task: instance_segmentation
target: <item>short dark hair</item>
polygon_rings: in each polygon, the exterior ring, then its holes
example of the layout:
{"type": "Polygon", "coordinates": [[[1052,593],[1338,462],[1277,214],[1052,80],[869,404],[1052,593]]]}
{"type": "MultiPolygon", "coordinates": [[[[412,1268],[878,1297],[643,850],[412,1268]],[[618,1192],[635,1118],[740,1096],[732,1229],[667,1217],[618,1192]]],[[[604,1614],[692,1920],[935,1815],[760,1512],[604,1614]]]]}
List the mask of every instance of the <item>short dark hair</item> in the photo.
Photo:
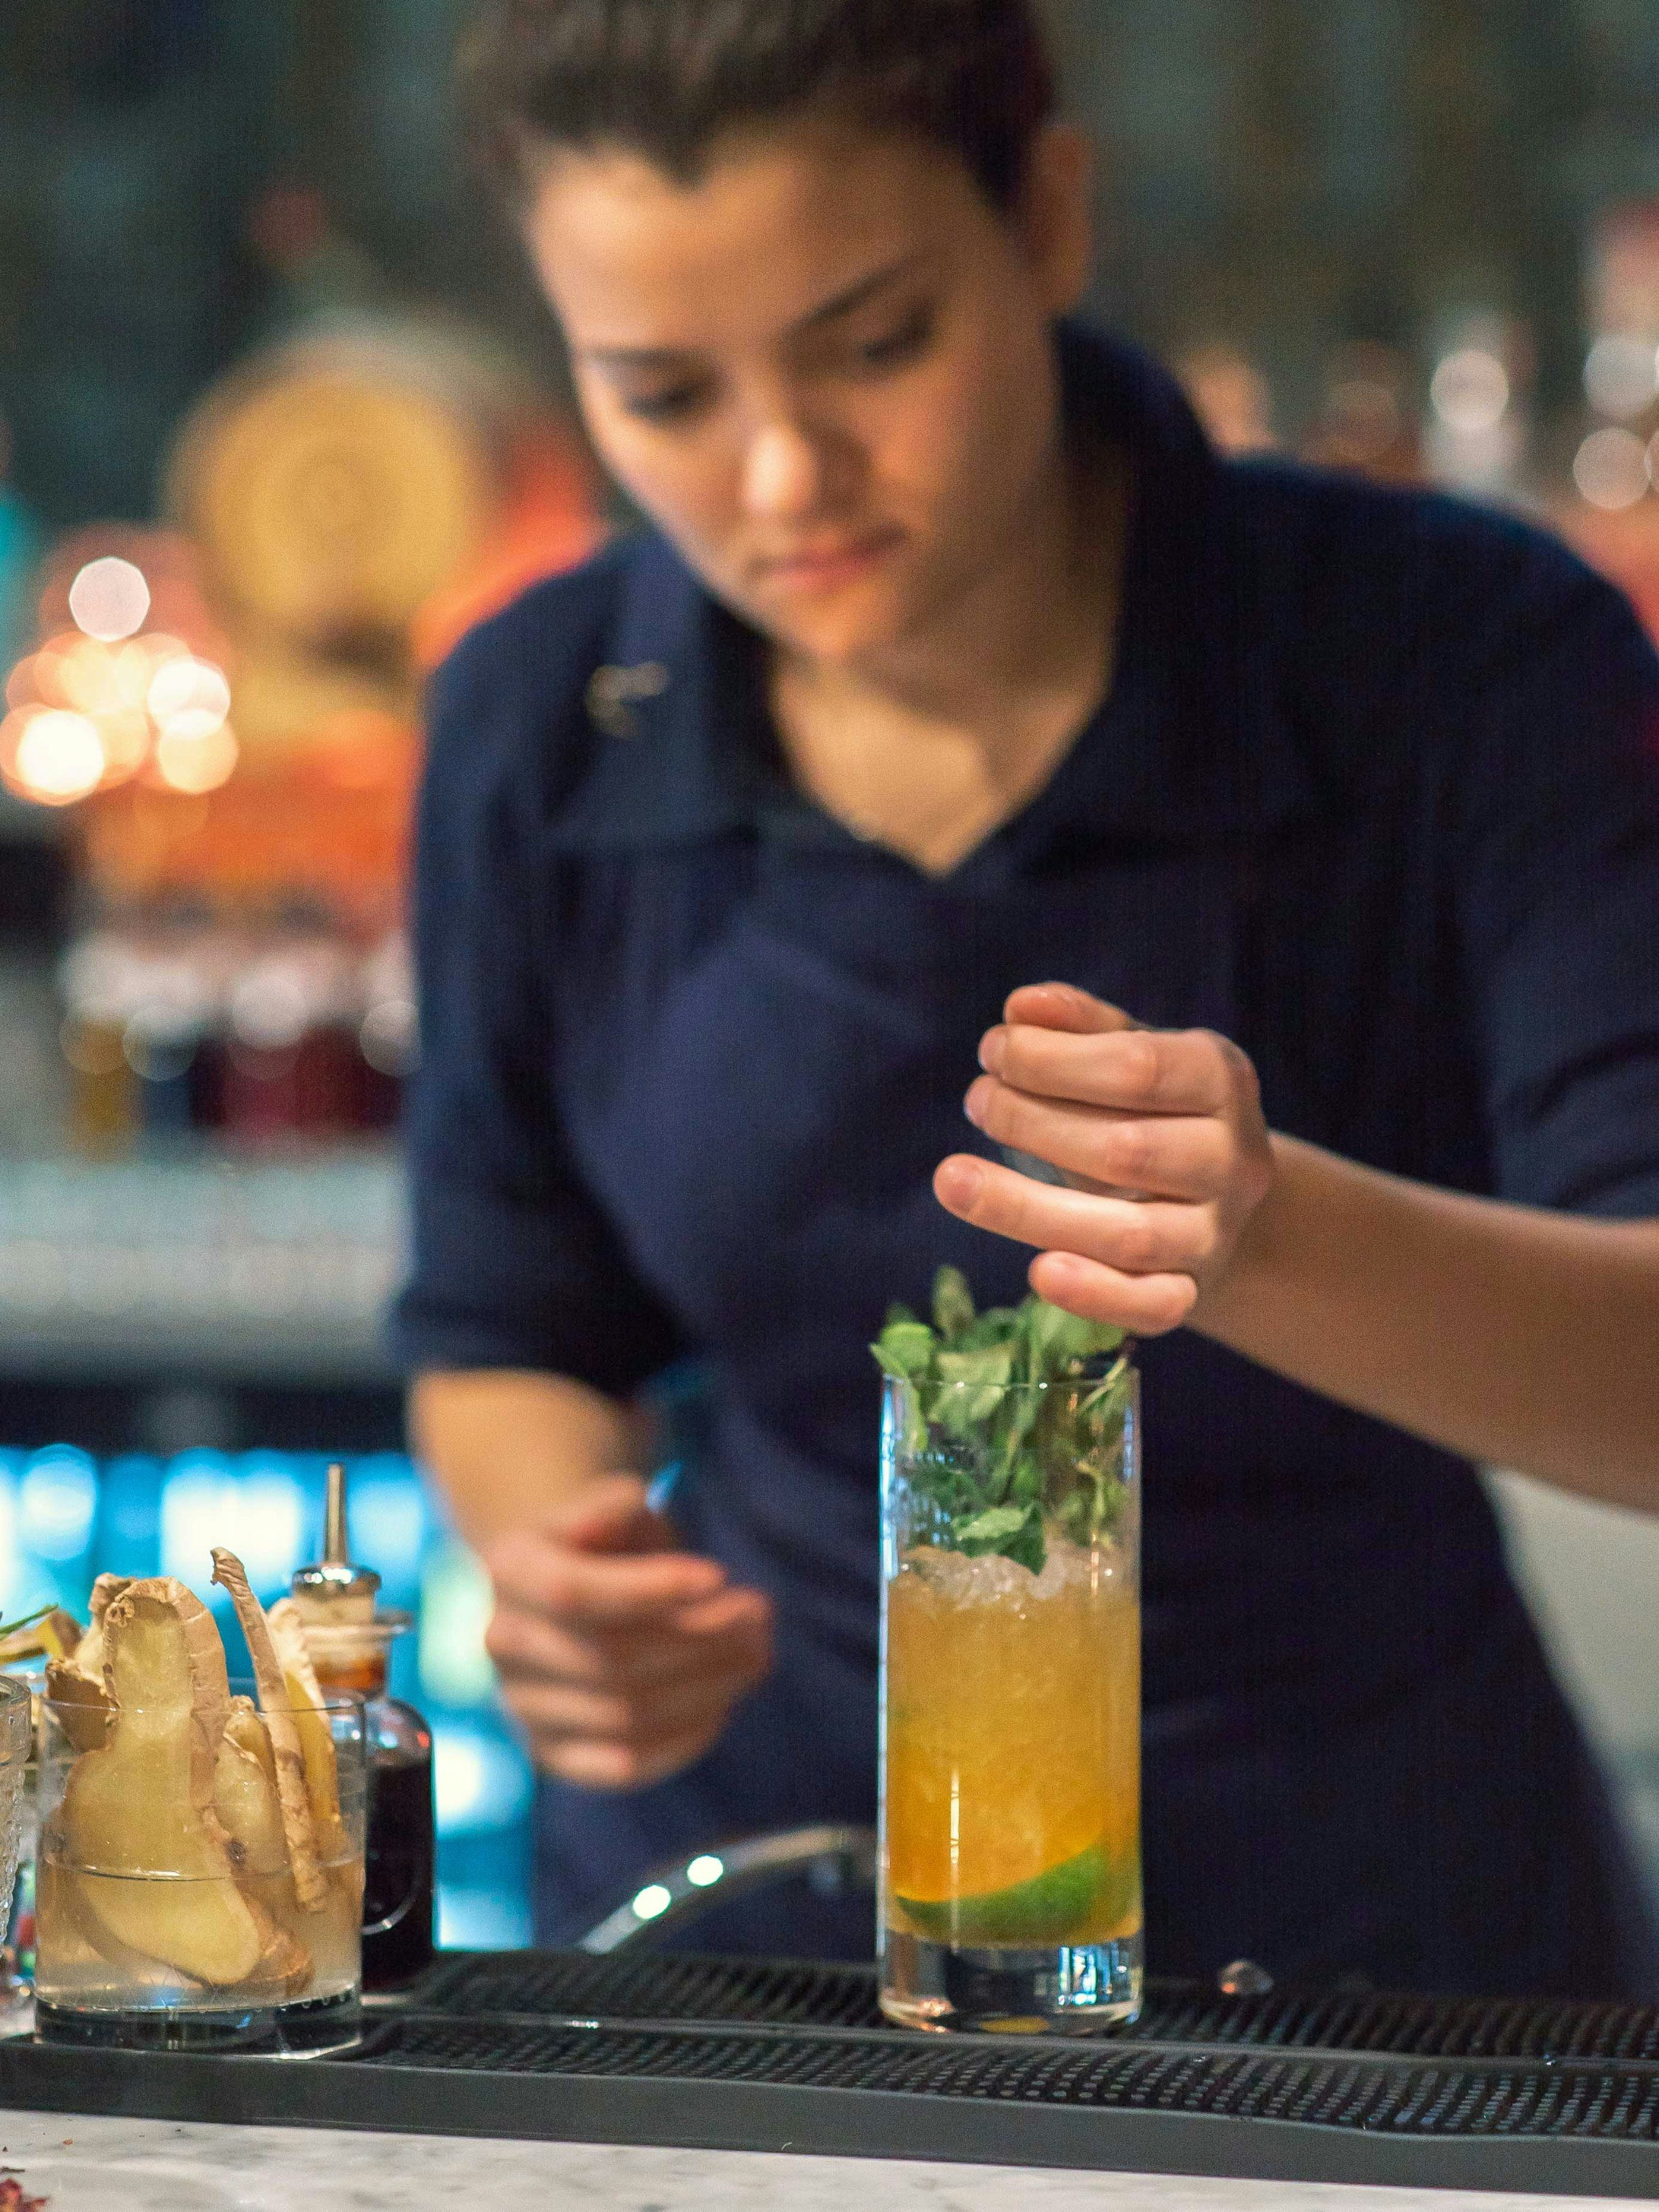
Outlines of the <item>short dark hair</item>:
{"type": "Polygon", "coordinates": [[[872,128],[922,137],[958,156],[992,205],[1006,213],[1018,199],[1031,141],[1054,107],[1055,78],[1033,0],[479,0],[460,45],[460,88],[472,138],[488,166],[513,197],[522,197],[539,150],[618,146],[641,154],[681,183],[695,182],[718,139],[732,131],[815,109],[841,113],[872,128]]]}

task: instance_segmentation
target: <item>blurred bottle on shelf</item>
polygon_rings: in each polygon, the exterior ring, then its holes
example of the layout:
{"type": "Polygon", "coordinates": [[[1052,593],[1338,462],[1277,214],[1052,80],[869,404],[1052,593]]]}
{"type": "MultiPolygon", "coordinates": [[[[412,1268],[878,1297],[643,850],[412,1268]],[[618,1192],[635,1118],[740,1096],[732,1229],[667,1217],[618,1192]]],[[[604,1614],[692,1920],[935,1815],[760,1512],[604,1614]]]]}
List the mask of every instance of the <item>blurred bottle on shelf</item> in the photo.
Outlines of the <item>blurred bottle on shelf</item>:
{"type": "Polygon", "coordinates": [[[114,1151],[135,1142],[217,1134],[240,1145],[349,1140],[387,1131],[396,1121],[403,1083],[417,1050],[409,953],[399,933],[363,947],[327,933],[276,932],[267,936],[200,925],[167,931],[103,930],[86,933],[72,947],[59,969],[64,1012],[59,1042],[70,1074],[73,1132],[82,1150],[114,1151]]]}
{"type": "Polygon", "coordinates": [[[21,651],[29,625],[29,584],[40,552],[38,528],[10,479],[12,443],[9,425],[0,414],[0,667],[9,667],[15,655],[21,651]]]}
{"type": "Polygon", "coordinates": [[[1571,459],[1571,485],[1556,506],[1554,520],[1580,552],[1629,596],[1656,641],[1659,641],[1659,199],[1620,203],[1604,211],[1590,233],[1586,270],[1586,339],[1583,383],[1588,413],[1571,459]]]}
{"type": "Polygon", "coordinates": [[[94,1150],[216,1133],[237,1143],[333,1140],[390,1128],[416,1043],[412,986],[399,937],[425,672],[465,629],[535,579],[582,558],[601,533],[597,482],[575,433],[489,347],[454,332],[380,321],[315,332],[268,348],[222,381],[185,422],[167,472],[166,527],[100,526],[64,541],[46,562],[34,646],[11,666],[0,732],[0,779],[21,798],[65,811],[82,933],[64,964],[63,1046],[77,1141],[94,1150]]]}

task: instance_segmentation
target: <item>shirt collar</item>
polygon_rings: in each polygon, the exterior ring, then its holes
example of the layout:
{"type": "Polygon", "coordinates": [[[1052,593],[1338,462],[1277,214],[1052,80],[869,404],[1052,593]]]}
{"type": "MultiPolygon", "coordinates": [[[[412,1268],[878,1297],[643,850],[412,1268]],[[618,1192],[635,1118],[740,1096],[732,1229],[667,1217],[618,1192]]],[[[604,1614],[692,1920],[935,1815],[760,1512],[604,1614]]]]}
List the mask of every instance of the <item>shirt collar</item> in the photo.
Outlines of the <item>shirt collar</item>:
{"type": "MultiPolygon", "coordinates": [[[[1253,564],[1240,536],[1237,472],[1218,459],[1179,386],[1146,356],[1082,324],[1066,323],[1059,332],[1063,399],[1069,416],[1102,423],[1128,448],[1134,486],[1114,690],[1050,786],[1067,842],[1091,835],[1202,842],[1229,841],[1298,812],[1310,797],[1308,778],[1270,675],[1265,612],[1253,605],[1253,564]]],[[[699,842],[755,824],[775,794],[776,776],[754,632],[713,598],[664,537],[648,531],[629,549],[613,621],[586,702],[597,740],[589,764],[551,825],[556,846],[581,851],[699,842]]]]}

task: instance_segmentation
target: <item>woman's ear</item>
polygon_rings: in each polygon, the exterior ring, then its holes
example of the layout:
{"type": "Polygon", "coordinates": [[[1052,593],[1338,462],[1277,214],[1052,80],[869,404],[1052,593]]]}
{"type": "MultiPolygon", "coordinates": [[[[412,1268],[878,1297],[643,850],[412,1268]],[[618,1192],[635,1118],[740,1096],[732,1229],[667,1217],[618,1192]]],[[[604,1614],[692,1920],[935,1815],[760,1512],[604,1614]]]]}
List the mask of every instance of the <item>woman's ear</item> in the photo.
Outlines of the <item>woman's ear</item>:
{"type": "Polygon", "coordinates": [[[1045,312],[1053,317],[1075,307],[1088,289],[1092,274],[1094,233],[1092,192],[1095,159],[1088,136],[1074,124],[1056,120],[1045,125],[1031,145],[1017,216],[1045,312]]]}

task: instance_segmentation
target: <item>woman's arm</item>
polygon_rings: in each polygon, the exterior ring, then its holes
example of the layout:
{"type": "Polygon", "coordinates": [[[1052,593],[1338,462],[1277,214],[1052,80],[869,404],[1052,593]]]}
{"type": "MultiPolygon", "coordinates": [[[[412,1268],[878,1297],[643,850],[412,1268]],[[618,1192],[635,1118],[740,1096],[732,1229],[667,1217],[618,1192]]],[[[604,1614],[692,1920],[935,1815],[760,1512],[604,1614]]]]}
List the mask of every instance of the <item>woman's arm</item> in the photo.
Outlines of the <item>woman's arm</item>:
{"type": "Polygon", "coordinates": [[[646,1472],[651,1462],[653,1425],[636,1409],[572,1379],[540,1372],[483,1370],[424,1372],[413,1383],[410,1396],[410,1427],[416,1451],[440,1481],[450,1502],[459,1529],[473,1546],[482,1547],[506,1531],[531,1525],[572,1503],[584,1486],[605,1474],[646,1472]]]}
{"type": "Polygon", "coordinates": [[[1122,1013],[1061,986],[1018,992],[981,1051],[987,1071],[969,1093],[969,1116],[989,1136],[1060,1166],[1071,1188],[1056,1188],[967,1155],[942,1163],[934,1186],[944,1205],[976,1224],[1043,1248],[1030,1271],[1033,1288],[1068,1310],[1152,1334],[1184,1322],[1303,1384],[1461,1453],[1620,1504],[1659,1510],[1659,1223],[1595,1220],[1458,1195],[1376,1172],[1265,1129],[1250,1063],[1234,1046],[1206,1033],[1137,1030],[1122,1013]]]}
{"type": "Polygon", "coordinates": [[[1243,1231],[1231,1264],[1199,1300],[1191,1324],[1207,1335],[1329,1396],[1462,1453],[1613,1502],[1659,1510],[1659,1223],[1596,1220],[1451,1194],[1357,1165],[1305,1143],[1274,1136],[1274,1184],[1243,1231]]]}

